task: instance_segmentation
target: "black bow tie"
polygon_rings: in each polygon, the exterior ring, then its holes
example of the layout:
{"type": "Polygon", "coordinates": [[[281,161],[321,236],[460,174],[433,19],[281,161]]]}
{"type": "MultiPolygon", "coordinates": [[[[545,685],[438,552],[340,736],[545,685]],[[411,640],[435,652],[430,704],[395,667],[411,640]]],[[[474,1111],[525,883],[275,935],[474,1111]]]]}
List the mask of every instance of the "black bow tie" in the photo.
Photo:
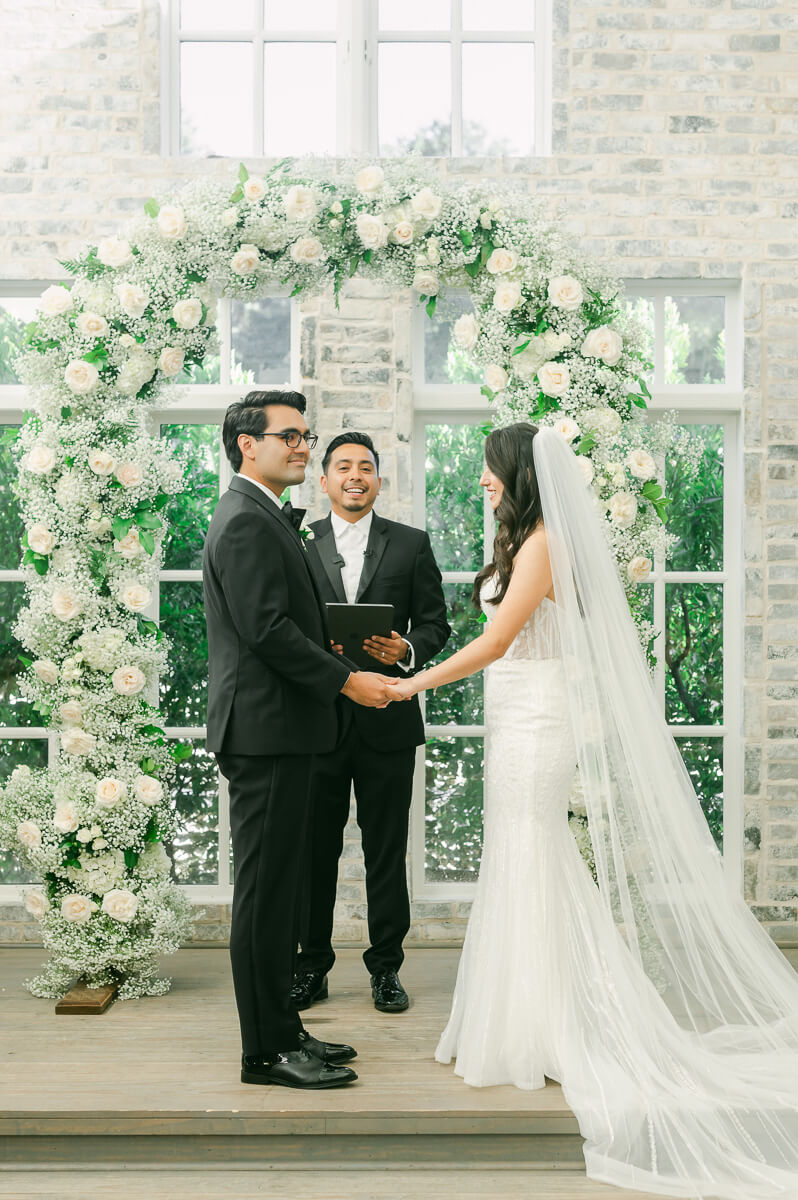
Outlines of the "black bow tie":
{"type": "Polygon", "coordinates": [[[287,501],[282,507],[281,511],[298,532],[300,529],[307,509],[294,508],[290,501],[287,501]]]}

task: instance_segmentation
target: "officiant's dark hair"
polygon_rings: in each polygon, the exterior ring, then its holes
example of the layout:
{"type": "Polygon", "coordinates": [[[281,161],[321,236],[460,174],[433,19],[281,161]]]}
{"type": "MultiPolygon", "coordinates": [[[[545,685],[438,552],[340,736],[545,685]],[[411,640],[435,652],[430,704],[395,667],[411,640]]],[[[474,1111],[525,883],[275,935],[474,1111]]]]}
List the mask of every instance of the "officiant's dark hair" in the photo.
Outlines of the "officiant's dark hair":
{"type": "Polygon", "coordinates": [[[245,434],[255,438],[261,437],[267,428],[268,420],[267,408],[275,405],[292,407],[302,414],[306,411],[307,402],[305,396],[296,391],[264,390],[250,392],[242,399],[231,404],[226,411],[223,427],[223,441],[227,457],[235,472],[239,472],[243,461],[243,456],[238,444],[238,437],[245,434]]]}
{"type": "Polygon", "coordinates": [[[493,430],[485,442],[485,457],[487,466],[500,480],[504,486],[502,497],[495,511],[498,528],[494,544],[494,559],[476,575],[471,601],[479,610],[481,585],[496,573],[498,586],[489,602],[496,605],[503,599],[510,582],[513,558],[524,541],[542,520],[542,508],[534,461],[533,444],[539,428],[528,422],[521,422],[493,430]]]}
{"type": "Polygon", "coordinates": [[[359,445],[367,449],[373,455],[378,475],[379,473],[379,455],[375,448],[371,437],[367,434],[350,431],[346,431],[335,436],[326,448],[322,462],[322,472],[326,475],[331,457],[333,452],[342,445],[351,444],[359,445]]]}

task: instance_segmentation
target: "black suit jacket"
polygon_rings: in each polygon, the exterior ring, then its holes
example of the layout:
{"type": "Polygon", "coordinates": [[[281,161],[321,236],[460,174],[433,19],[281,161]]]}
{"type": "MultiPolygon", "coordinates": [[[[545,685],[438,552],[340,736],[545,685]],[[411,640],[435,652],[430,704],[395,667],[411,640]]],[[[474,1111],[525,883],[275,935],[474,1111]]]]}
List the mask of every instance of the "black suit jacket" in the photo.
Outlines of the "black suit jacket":
{"type": "Polygon", "coordinates": [[[333,750],[338,734],[336,698],[350,673],[350,667],[331,651],[323,606],[313,581],[307,550],[299,535],[280,509],[249,480],[236,476],[219,502],[210,524],[203,554],[203,580],[209,656],[207,747],[211,752],[245,755],[303,755],[333,750]]]}
{"type": "MultiPolygon", "coordinates": [[[[415,669],[419,669],[445,646],[451,632],[446,615],[446,606],[440,574],[427,532],[380,517],[374,512],[356,598],[357,603],[390,604],[394,606],[393,628],[414,647],[415,669]]],[[[418,699],[415,695],[409,702],[394,702],[384,709],[365,708],[341,698],[342,734],[353,719],[363,740],[375,748],[395,749],[410,748],[424,743],[424,728],[418,699]]],[[[311,524],[315,537],[308,544],[308,555],[320,595],[325,602],[346,602],[341,571],[330,515],[311,524]]],[[[373,671],[402,678],[408,673],[398,666],[382,668],[374,659],[373,671]]]]}

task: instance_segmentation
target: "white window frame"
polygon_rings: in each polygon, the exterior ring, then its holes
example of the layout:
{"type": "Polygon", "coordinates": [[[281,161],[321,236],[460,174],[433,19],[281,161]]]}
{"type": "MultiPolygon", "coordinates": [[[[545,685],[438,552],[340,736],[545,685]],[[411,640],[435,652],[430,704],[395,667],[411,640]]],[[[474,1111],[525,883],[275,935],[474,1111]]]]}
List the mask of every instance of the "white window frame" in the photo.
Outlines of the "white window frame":
{"type": "MultiPolygon", "coordinates": [[[[731,886],[740,893],[743,885],[743,666],[744,562],[742,536],[743,488],[743,335],[741,289],[739,280],[625,280],[625,296],[630,299],[643,296],[654,300],[656,363],[648,411],[654,414],[675,410],[680,424],[722,424],[724,431],[724,559],[722,572],[666,572],[664,561],[656,561],[651,577],[654,593],[654,624],[664,632],[666,583],[682,582],[720,583],[723,587],[723,659],[724,667],[723,722],[713,726],[668,725],[675,738],[719,738],[723,746],[724,866],[731,886]],[[662,351],[665,296],[722,295],[725,301],[726,380],[722,385],[663,385],[664,355],[662,351]]],[[[414,315],[413,360],[415,422],[413,470],[414,520],[423,527],[425,520],[425,472],[424,425],[443,423],[485,423],[491,412],[477,385],[428,384],[424,377],[424,334],[426,318],[420,306],[414,315]]],[[[414,901],[469,901],[475,894],[474,882],[439,883],[425,879],[426,794],[424,754],[417,758],[411,819],[411,882],[414,901]]],[[[664,634],[654,643],[657,660],[654,683],[662,712],[665,706],[664,634]]],[[[427,736],[484,736],[484,726],[425,726],[427,736]]],[[[443,572],[444,582],[459,580],[466,575],[443,572]]]]}
{"type": "Polygon", "coordinates": [[[250,30],[236,31],[209,30],[195,33],[180,30],[180,0],[161,0],[161,154],[165,156],[180,156],[180,46],[183,41],[228,42],[251,42],[255,54],[253,96],[253,157],[264,157],[264,44],[271,42],[336,42],[337,89],[336,112],[337,143],[333,153],[338,156],[378,155],[378,41],[411,42],[450,42],[452,49],[452,158],[462,154],[461,46],[465,42],[510,42],[535,44],[535,135],[534,158],[552,155],[552,0],[535,0],[535,33],[494,31],[462,32],[461,0],[452,0],[452,28],[447,31],[378,31],[378,0],[338,0],[336,19],[327,30],[264,32],[261,0],[254,0],[255,23],[250,30]]]}

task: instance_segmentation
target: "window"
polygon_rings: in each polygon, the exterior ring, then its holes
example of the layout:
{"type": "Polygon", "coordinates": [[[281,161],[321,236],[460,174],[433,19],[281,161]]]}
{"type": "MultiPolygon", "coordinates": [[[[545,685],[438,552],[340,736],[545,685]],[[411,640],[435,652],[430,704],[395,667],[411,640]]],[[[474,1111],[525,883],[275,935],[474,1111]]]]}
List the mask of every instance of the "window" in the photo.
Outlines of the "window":
{"type": "MultiPolygon", "coordinates": [[[[664,410],[676,410],[679,423],[696,428],[705,444],[702,470],[690,478],[680,478],[673,463],[666,464],[667,492],[674,499],[668,524],[679,540],[667,561],[659,562],[639,595],[658,631],[654,684],[666,721],[679,746],[714,837],[722,847],[727,868],[736,886],[742,879],[742,616],[740,608],[742,560],[740,543],[742,367],[739,290],[732,282],[627,283],[627,301],[649,328],[652,361],[650,420],[664,410]]],[[[477,614],[467,603],[473,577],[490,552],[494,524],[477,484],[482,467],[483,426],[491,414],[479,392],[480,379],[450,343],[451,323],[471,306],[466,294],[444,297],[433,322],[418,313],[414,353],[416,424],[414,473],[417,523],[426,522],[444,578],[454,631],[446,655],[478,631],[477,614]]],[[[412,830],[415,898],[466,898],[471,892],[481,853],[483,709],[481,684],[474,680],[440,689],[426,700],[427,751],[418,771],[412,830]]]]}
{"type": "Polygon", "coordinates": [[[549,153],[550,97],[550,0],[501,0],[488,6],[476,0],[323,0],[297,5],[285,0],[232,0],[222,7],[207,0],[164,0],[169,13],[164,22],[162,95],[168,96],[163,127],[163,153],[271,157],[310,154],[403,154],[413,151],[426,155],[539,155],[549,153]],[[509,92],[496,87],[496,79],[511,80],[509,92]]]}
{"type": "MultiPolygon", "coordinates": [[[[201,562],[204,533],[220,494],[229,484],[229,468],[221,444],[221,425],[226,406],[250,385],[286,385],[292,372],[292,303],[285,297],[267,297],[252,303],[220,301],[218,315],[219,352],[177,381],[188,386],[177,403],[154,415],[154,428],[188,456],[189,487],[171,502],[167,515],[168,530],[157,600],[150,615],[158,619],[173,642],[173,672],[160,681],[160,697],[168,739],[192,745],[192,756],[179,764],[176,794],[178,833],[167,849],[173,857],[175,878],[197,898],[229,895],[232,871],[226,786],[217,769],[215,758],[204,749],[207,678],[207,643],[202,599],[201,562]]],[[[11,487],[17,469],[8,446],[3,444],[2,435],[22,422],[23,392],[9,363],[27,322],[34,316],[37,298],[47,283],[18,284],[18,295],[0,297],[0,778],[5,778],[16,765],[45,766],[55,758],[55,742],[16,690],[20,648],[9,632],[23,599],[22,575],[18,569],[21,520],[11,487]]],[[[13,855],[0,851],[0,898],[16,899],[19,885],[30,882],[13,855]]]]}

